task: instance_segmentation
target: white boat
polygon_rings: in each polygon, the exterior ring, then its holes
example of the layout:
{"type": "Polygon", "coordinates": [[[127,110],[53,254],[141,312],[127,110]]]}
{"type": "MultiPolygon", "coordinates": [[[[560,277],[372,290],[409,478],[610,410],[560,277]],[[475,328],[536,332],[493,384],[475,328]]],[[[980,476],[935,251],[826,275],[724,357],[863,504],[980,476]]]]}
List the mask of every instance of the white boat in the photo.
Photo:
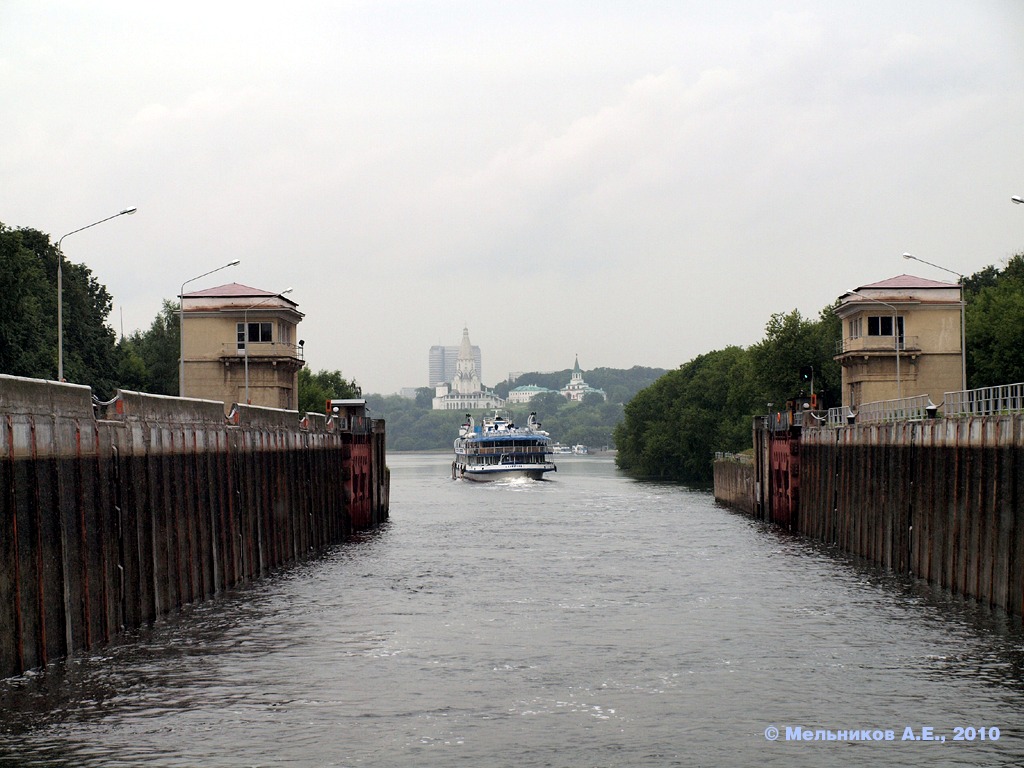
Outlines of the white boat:
{"type": "Polygon", "coordinates": [[[535,413],[531,413],[526,427],[518,427],[496,410],[494,417],[485,417],[480,425],[476,424],[472,416],[467,414],[467,421],[461,426],[458,438],[454,442],[454,460],[452,464],[452,477],[479,481],[510,478],[542,479],[545,473],[557,470],[555,464],[546,458],[552,452],[550,438],[537,421],[535,413]]]}

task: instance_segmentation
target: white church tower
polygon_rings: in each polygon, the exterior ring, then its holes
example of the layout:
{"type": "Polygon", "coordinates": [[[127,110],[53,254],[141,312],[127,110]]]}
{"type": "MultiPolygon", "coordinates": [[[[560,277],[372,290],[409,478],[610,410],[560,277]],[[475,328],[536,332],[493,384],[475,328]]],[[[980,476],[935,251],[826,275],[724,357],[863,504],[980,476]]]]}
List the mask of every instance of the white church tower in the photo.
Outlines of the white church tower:
{"type": "Polygon", "coordinates": [[[464,327],[463,336],[456,365],[456,373],[453,382],[453,391],[459,394],[468,395],[481,392],[482,388],[479,373],[476,368],[476,364],[468,332],[468,328],[464,327]]]}
{"type": "Polygon", "coordinates": [[[446,384],[436,386],[432,406],[434,410],[484,410],[503,407],[505,400],[492,391],[485,390],[481,383],[480,372],[477,366],[475,353],[469,338],[468,328],[464,327],[462,340],[456,364],[456,371],[450,387],[446,384]]]}

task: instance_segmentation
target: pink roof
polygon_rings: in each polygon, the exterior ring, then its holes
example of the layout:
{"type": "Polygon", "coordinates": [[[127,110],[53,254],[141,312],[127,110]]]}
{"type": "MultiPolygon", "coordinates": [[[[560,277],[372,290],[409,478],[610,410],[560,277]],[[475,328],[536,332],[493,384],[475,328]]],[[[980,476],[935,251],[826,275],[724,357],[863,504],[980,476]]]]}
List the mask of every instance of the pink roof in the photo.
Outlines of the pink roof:
{"type": "Polygon", "coordinates": [[[272,292],[254,288],[236,283],[231,283],[198,291],[189,292],[184,294],[185,297],[215,297],[219,298],[226,297],[270,296],[277,295],[272,292]]]}
{"type": "Polygon", "coordinates": [[[942,282],[904,274],[889,279],[874,283],[861,286],[859,288],[882,289],[899,289],[960,288],[957,283],[942,282]]]}
{"type": "MultiPolygon", "coordinates": [[[[231,283],[198,291],[185,293],[181,298],[226,298],[230,299],[237,298],[270,297],[279,296],[278,293],[250,287],[237,283],[231,283]]],[[[280,296],[281,300],[297,307],[297,303],[285,296],[280,296]]]]}

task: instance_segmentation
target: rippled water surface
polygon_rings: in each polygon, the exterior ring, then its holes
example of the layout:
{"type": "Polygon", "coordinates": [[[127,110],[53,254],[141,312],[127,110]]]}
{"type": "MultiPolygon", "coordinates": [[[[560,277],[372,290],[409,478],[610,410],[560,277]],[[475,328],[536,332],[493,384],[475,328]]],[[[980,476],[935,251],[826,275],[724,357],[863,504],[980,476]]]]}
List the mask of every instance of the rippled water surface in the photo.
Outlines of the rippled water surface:
{"type": "Polygon", "coordinates": [[[888,576],[716,506],[708,493],[626,479],[603,457],[563,457],[551,481],[485,484],[450,480],[446,455],[392,455],[392,519],[381,531],[156,625],[98,653],[0,684],[0,766],[671,766],[1024,765],[1024,640],[1015,623],[900,578],[888,576]],[[894,741],[786,741],[786,726],[837,730],[894,730],[894,741]],[[955,727],[1000,728],[998,741],[953,741],[955,727]],[[947,742],[902,741],[905,727],[929,726],[947,742]],[[768,726],[781,728],[779,741],[765,739],[768,726]]]}

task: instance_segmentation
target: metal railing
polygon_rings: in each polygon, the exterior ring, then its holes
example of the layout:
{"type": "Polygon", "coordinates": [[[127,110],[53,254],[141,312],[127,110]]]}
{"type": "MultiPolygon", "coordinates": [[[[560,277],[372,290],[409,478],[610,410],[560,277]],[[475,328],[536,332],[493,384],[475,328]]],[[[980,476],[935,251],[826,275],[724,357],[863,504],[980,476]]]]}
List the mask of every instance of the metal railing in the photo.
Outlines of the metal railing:
{"type": "Polygon", "coordinates": [[[793,412],[789,411],[776,411],[763,416],[761,428],[769,432],[786,432],[792,427],[800,427],[804,424],[805,418],[805,411],[799,411],[793,412]]]}
{"type": "MultiPolygon", "coordinates": [[[[836,354],[861,351],[880,352],[894,352],[896,345],[895,339],[891,336],[864,336],[841,339],[836,341],[836,354]]],[[[899,351],[915,350],[920,350],[919,336],[902,335],[899,341],[899,351]]]]}
{"type": "Polygon", "coordinates": [[[988,415],[1024,411],[1024,383],[1017,383],[956,392],[947,392],[944,396],[943,415],[948,416],[975,415],[988,415]]]}
{"type": "MultiPolygon", "coordinates": [[[[303,347],[295,344],[279,342],[260,342],[250,341],[248,356],[251,360],[264,357],[286,357],[298,359],[303,359],[303,347]]],[[[245,343],[226,342],[221,344],[221,357],[232,357],[245,358],[245,343]]]]}
{"type": "Polygon", "coordinates": [[[844,425],[849,423],[848,417],[852,414],[851,410],[847,406],[828,408],[826,423],[828,427],[835,427],[844,425]]]}
{"type": "Polygon", "coordinates": [[[926,419],[935,413],[936,407],[930,400],[927,394],[905,398],[864,403],[855,408],[856,423],[867,423],[922,420],[926,419]]]}
{"type": "Polygon", "coordinates": [[[725,452],[715,452],[715,461],[730,461],[742,464],[753,464],[753,457],[748,454],[725,452]]]}
{"type": "Polygon", "coordinates": [[[550,449],[542,445],[527,445],[515,444],[517,445],[502,447],[488,447],[475,445],[471,446],[465,446],[463,452],[469,455],[529,455],[536,454],[540,455],[552,453],[550,449]]]}

